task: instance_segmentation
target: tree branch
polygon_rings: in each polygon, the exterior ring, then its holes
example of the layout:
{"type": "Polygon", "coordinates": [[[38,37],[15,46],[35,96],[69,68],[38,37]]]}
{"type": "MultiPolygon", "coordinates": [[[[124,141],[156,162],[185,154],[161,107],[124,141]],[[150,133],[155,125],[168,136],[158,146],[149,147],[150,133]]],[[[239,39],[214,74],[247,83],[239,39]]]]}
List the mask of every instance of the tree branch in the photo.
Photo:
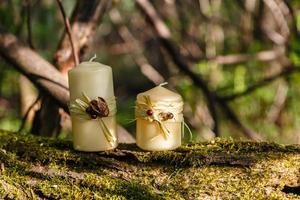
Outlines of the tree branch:
{"type": "Polygon", "coordinates": [[[256,60],[264,62],[272,61],[277,59],[281,56],[283,56],[285,52],[283,48],[279,48],[277,49],[267,50],[258,52],[254,54],[238,54],[222,55],[218,55],[214,57],[197,57],[187,56],[186,58],[191,61],[193,62],[197,62],[205,60],[210,61],[216,62],[218,64],[227,65],[232,64],[236,64],[253,60],[256,60]]]}
{"type": "MultiPolygon", "coordinates": [[[[111,0],[93,0],[85,1],[79,0],[76,5],[71,18],[71,32],[73,33],[74,41],[76,47],[76,55],[79,55],[81,58],[84,54],[86,49],[90,43],[105,12],[111,4],[111,0]]],[[[67,34],[64,34],[59,44],[56,52],[54,58],[54,63],[57,68],[66,76],[68,70],[75,66],[74,58],[73,60],[72,55],[72,51],[70,41],[67,34]]]]}
{"type": "Polygon", "coordinates": [[[135,51],[130,54],[135,63],[137,64],[140,69],[142,73],[146,77],[152,82],[157,85],[164,82],[165,80],[163,76],[149,63],[146,57],[143,52],[142,48],[137,40],[130,31],[123,23],[122,18],[120,14],[117,9],[112,9],[109,14],[112,21],[116,26],[117,30],[118,33],[123,40],[127,43],[132,45],[135,51]]]}
{"type": "Polygon", "coordinates": [[[71,46],[71,47],[73,54],[74,61],[75,65],[78,65],[79,63],[79,59],[77,53],[76,47],[74,43],[74,38],[71,30],[70,23],[68,17],[67,17],[62,4],[61,1],[62,0],[57,0],[58,5],[63,18],[64,23],[67,34],[68,35],[71,46]]]}
{"type": "Polygon", "coordinates": [[[278,78],[283,76],[287,76],[292,73],[296,72],[300,72],[300,69],[296,67],[287,67],[280,72],[271,76],[265,78],[259,81],[253,85],[248,87],[247,89],[241,92],[240,92],[226,96],[221,97],[222,100],[227,101],[231,101],[235,99],[246,95],[270,83],[278,78]]]}
{"type": "Polygon", "coordinates": [[[34,51],[25,45],[21,42],[12,34],[7,32],[0,25],[0,54],[10,63],[18,70],[26,76],[40,89],[48,94],[56,100],[56,101],[64,110],[68,112],[67,104],[69,99],[69,93],[66,79],[55,68],[55,67],[45,60],[34,51]]]}

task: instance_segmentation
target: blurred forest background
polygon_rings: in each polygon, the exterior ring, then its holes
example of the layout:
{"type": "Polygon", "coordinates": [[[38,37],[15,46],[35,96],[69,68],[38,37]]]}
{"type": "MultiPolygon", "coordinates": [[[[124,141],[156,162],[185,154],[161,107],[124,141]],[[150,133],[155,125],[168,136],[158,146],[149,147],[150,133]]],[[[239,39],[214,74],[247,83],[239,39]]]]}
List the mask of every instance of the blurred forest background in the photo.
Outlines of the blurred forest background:
{"type": "MultiPolygon", "coordinates": [[[[0,129],[10,130],[47,136],[70,137],[70,124],[67,113],[58,107],[66,104],[57,101],[56,96],[44,88],[44,83],[33,77],[30,70],[40,73],[51,67],[59,70],[62,76],[66,78],[67,71],[75,65],[72,52],[78,54],[80,61],[88,60],[97,53],[96,61],[112,66],[114,74],[115,92],[118,99],[118,123],[134,135],[136,123],[129,123],[134,117],[134,105],[136,94],[149,89],[163,82],[168,82],[167,87],[177,91],[183,96],[185,103],[184,115],[186,121],[193,131],[193,141],[208,140],[216,136],[237,138],[260,139],[284,143],[300,143],[300,47],[300,0],[150,0],[91,0],[87,1],[81,0],[0,0],[0,129]],[[70,35],[66,29],[68,20],[64,21],[63,12],[70,20],[70,35]],[[69,39],[73,37],[74,49],[69,39]]],[[[60,76],[47,73],[56,80],[60,76]]]]}

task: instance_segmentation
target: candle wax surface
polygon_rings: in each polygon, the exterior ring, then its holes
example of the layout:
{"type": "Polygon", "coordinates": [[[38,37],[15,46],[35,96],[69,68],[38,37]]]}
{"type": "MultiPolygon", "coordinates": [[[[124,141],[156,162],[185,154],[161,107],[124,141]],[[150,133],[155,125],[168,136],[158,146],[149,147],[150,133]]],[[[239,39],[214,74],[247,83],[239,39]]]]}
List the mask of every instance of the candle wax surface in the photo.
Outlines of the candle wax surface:
{"type": "MultiPolygon", "coordinates": [[[[78,98],[82,99],[82,93],[84,92],[91,100],[100,97],[107,99],[114,97],[112,71],[111,67],[101,64],[97,62],[83,62],[68,72],[69,78],[70,98],[71,102],[78,98]]],[[[100,151],[112,149],[117,146],[117,141],[112,145],[107,141],[101,128],[100,124],[99,119],[81,119],[75,116],[71,112],[72,123],[73,145],[76,150],[92,152],[95,151],[100,151]]],[[[115,116],[110,116],[102,118],[104,122],[112,134],[116,137],[116,123],[115,116]]]]}
{"type": "MultiPolygon", "coordinates": [[[[137,145],[142,149],[151,151],[170,150],[175,149],[181,145],[181,136],[183,115],[181,113],[176,115],[177,119],[176,122],[170,120],[162,122],[170,133],[166,139],[161,132],[157,122],[151,122],[145,119],[137,118],[136,127],[136,135],[137,145]]],[[[151,102],[155,103],[160,101],[169,102],[182,102],[182,99],[180,95],[165,88],[161,86],[158,86],[145,92],[141,93],[137,95],[137,102],[145,102],[144,96],[149,96],[151,101],[151,102]]]]}

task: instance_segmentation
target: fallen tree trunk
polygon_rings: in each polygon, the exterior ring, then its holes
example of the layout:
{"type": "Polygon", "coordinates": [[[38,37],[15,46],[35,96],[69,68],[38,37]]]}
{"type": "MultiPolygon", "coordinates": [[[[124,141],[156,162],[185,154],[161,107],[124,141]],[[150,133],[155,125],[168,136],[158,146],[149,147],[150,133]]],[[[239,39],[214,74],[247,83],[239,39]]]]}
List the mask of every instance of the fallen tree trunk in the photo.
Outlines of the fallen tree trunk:
{"type": "Polygon", "coordinates": [[[300,145],[283,146],[272,143],[240,142],[217,140],[207,143],[185,145],[175,151],[157,152],[145,152],[139,149],[133,144],[120,144],[117,150],[95,153],[89,153],[77,152],[73,150],[70,142],[0,131],[0,161],[1,165],[0,188],[0,199],[122,199],[241,199],[264,199],[268,198],[281,199],[300,199],[299,195],[300,161],[300,145]]]}

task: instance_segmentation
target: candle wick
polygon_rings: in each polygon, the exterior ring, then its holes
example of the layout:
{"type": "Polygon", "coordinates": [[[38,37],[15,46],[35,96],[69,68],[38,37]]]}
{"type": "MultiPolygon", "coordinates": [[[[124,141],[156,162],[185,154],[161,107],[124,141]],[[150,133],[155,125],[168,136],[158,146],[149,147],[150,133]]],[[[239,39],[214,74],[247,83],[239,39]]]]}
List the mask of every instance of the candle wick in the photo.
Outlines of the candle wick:
{"type": "Polygon", "coordinates": [[[89,62],[91,62],[98,57],[96,55],[95,53],[94,56],[90,58],[89,62]]]}
{"type": "Polygon", "coordinates": [[[163,86],[168,84],[168,82],[164,82],[160,84],[159,85],[159,86],[163,86]]]}

